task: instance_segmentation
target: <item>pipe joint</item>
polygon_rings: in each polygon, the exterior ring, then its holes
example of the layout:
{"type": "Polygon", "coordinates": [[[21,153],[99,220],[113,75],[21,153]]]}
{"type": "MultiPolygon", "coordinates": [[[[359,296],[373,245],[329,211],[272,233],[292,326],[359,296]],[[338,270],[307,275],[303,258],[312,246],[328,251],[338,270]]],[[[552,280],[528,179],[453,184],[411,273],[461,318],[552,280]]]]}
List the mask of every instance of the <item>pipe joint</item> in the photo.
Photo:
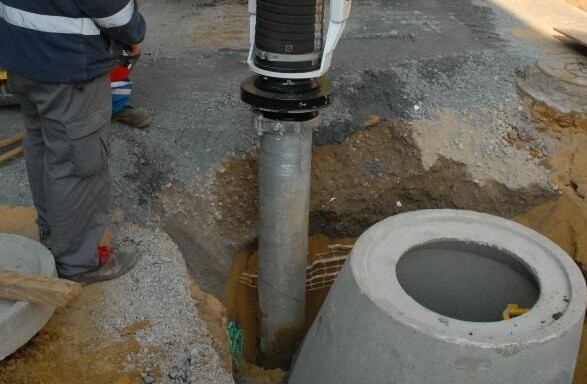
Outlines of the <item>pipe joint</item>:
{"type": "Polygon", "coordinates": [[[260,113],[256,113],[253,117],[253,126],[260,137],[267,133],[282,135],[290,134],[295,135],[301,135],[309,130],[316,130],[320,123],[320,117],[317,115],[309,120],[301,121],[293,121],[275,120],[267,118],[260,113]]]}

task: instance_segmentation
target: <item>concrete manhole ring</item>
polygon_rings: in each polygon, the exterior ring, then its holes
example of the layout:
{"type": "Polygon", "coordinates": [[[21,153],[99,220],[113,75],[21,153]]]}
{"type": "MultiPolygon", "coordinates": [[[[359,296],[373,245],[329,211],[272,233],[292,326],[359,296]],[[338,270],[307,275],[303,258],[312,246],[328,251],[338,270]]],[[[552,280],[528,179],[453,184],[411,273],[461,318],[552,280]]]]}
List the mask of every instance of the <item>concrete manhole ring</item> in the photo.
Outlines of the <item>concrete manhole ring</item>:
{"type": "Polygon", "coordinates": [[[582,87],[587,87],[587,57],[580,55],[564,54],[566,55],[556,55],[548,56],[537,63],[538,68],[547,75],[570,84],[582,87]]]}
{"type": "Polygon", "coordinates": [[[571,384],[582,332],[587,290],[582,274],[570,257],[555,244],[540,234],[509,220],[476,212],[453,210],[423,210],[398,215],[377,223],[360,236],[328,295],[303,343],[290,375],[289,384],[316,383],[350,384],[359,382],[382,383],[392,378],[399,383],[462,383],[490,384],[501,382],[526,384],[545,383],[571,384]],[[529,311],[509,319],[502,317],[509,304],[518,304],[529,311]]]}
{"type": "MultiPolygon", "coordinates": [[[[0,299],[0,360],[15,352],[18,348],[25,344],[43,327],[53,314],[55,306],[35,304],[29,302],[0,299]]],[[[53,254],[40,243],[21,236],[10,234],[0,234],[0,269],[5,270],[33,273],[45,276],[56,276],[53,254]]]]}

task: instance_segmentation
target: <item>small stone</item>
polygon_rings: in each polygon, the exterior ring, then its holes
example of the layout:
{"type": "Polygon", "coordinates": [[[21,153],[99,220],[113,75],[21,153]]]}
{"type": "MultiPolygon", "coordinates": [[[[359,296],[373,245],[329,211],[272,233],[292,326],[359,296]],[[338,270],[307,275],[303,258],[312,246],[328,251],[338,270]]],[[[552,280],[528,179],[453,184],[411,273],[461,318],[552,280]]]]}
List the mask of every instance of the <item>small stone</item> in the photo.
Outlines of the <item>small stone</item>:
{"type": "Polygon", "coordinates": [[[119,224],[124,222],[125,220],[125,214],[123,210],[119,208],[116,208],[111,211],[111,219],[112,223],[119,224]]]}

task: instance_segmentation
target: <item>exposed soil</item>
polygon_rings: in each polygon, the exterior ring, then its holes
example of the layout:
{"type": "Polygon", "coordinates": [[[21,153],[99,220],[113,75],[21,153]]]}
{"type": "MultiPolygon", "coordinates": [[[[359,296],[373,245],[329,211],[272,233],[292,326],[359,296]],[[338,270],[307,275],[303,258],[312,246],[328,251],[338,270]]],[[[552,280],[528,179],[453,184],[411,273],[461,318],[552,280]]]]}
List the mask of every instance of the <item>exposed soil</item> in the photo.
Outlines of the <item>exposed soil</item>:
{"type": "MultiPolygon", "coordinates": [[[[125,357],[138,350],[138,345],[130,338],[122,342],[107,342],[103,335],[99,335],[92,331],[92,321],[88,317],[87,308],[79,307],[79,301],[55,313],[49,323],[24,347],[1,364],[0,383],[53,383],[76,382],[99,383],[130,383],[140,378],[140,373],[134,370],[122,373],[126,362],[125,357]],[[80,315],[83,321],[75,321],[80,315]]],[[[99,310],[99,305],[95,305],[94,310],[99,310]]]]}
{"type": "MultiPolygon", "coordinates": [[[[228,317],[236,322],[243,331],[245,336],[245,345],[244,352],[246,359],[250,362],[257,363],[258,358],[256,349],[257,331],[257,317],[258,299],[255,279],[247,281],[242,280],[243,273],[251,275],[256,275],[258,271],[258,252],[247,252],[239,255],[236,260],[226,283],[225,294],[228,311],[228,317]]],[[[309,238],[308,251],[308,265],[321,258],[325,259],[332,256],[331,249],[332,244],[354,244],[355,238],[332,239],[322,234],[317,234],[309,238]]],[[[317,289],[308,292],[306,296],[306,308],[305,333],[311,325],[327,294],[331,284],[325,284],[325,288],[317,289]]]]}
{"type": "Polygon", "coordinates": [[[36,214],[34,207],[13,207],[0,205],[0,216],[3,220],[0,220],[0,232],[5,233],[18,234],[33,239],[38,240],[37,228],[35,224],[36,214]]]}
{"type": "MultiPolygon", "coordinates": [[[[566,116],[546,106],[527,99],[533,111],[532,118],[540,129],[556,137],[561,143],[561,147],[548,161],[553,170],[553,181],[562,191],[560,198],[537,207],[527,213],[516,218],[517,221],[530,227],[549,238],[566,251],[577,262],[587,280],[587,201],[585,200],[587,189],[587,134],[586,129],[587,115],[580,115],[566,116]]],[[[580,384],[587,382],[587,324],[585,324],[583,334],[580,353],[577,362],[577,366],[573,383],[580,384]]]]}
{"type": "Polygon", "coordinates": [[[560,198],[534,208],[518,218],[520,222],[547,236],[560,246],[580,264],[584,274],[587,263],[587,203],[585,199],[587,191],[587,133],[586,129],[587,115],[581,115],[565,116],[542,104],[527,100],[532,110],[532,119],[538,129],[556,138],[559,142],[559,146],[556,152],[546,159],[546,165],[552,169],[552,182],[560,189],[560,198]]]}
{"type": "MultiPolygon", "coordinates": [[[[329,144],[316,148],[313,154],[311,190],[311,233],[324,233],[330,236],[357,236],[371,225],[385,217],[415,209],[438,208],[468,209],[511,218],[555,197],[557,193],[537,186],[512,190],[501,184],[491,180],[483,184],[470,178],[465,165],[442,157],[427,169],[423,167],[420,152],[411,135],[412,123],[399,120],[380,123],[376,116],[365,122],[365,130],[352,136],[343,144],[329,144]]],[[[253,241],[256,233],[258,194],[258,182],[256,174],[258,167],[258,154],[254,151],[249,157],[235,159],[221,166],[216,176],[215,196],[218,200],[217,209],[222,220],[217,223],[223,236],[242,241],[244,235],[249,241],[253,241]]]]}
{"type": "MultiPolygon", "coordinates": [[[[145,352],[135,338],[137,332],[149,326],[149,321],[141,321],[121,328],[114,334],[104,334],[99,323],[103,303],[100,299],[103,287],[99,285],[85,287],[81,296],[73,300],[65,307],[57,309],[52,317],[42,330],[28,343],[11,356],[0,362],[0,384],[61,384],[66,383],[117,384],[137,383],[142,381],[141,373],[145,370],[144,357],[149,354],[161,355],[156,347],[149,347],[145,352]]],[[[0,232],[17,234],[34,239],[38,238],[34,220],[36,216],[34,207],[12,207],[0,205],[0,232]]],[[[157,367],[153,367],[152,373],[155,378],[161,375],[157,367]]],[[[109,243],[108,235],[102,242],[109,243]]]]}
{"type": "MultiPolygon", "coordinates": [[[[0,383],[13,384],[51,383],[58,384],[66,383],[117,384],[137,383],[142,381],[143,363],[141,359],[141,347],[134,337],[135,333],[150,324],[142,322],[120,329],[118,335],[104,335],[97,331],[98,327],[93,316],[101,306],[87,297],[92,294],[86,291],[83,297],[70,304],[65,308],[57,311],[46,326],[25,346],[0,364],[0,383]]],[[[160,372],[155,368],[155,377],[160,376],[160,372]]],[[[159,353],[154,348],[150,353],[159,353]]]]}
{"type": "MultiPolygon", "coordinates": [[[[510,190],[497,182],[490,182],[483,185],[470,180],[463,165],[441,158],[430,169],[423,169],[417,147],[411,141],[410,124],[402,121],[381,122],[375,117],[365,123],[365,130],[351,137],[343,145],[327,145],[314,149],[311,213],[311,233],[320,232],[335,236],[357,236],[373,223],[396,213],[422,208],[448,208],[469,209],[511,218],[544,234],[564,249],[577,263],[584,273],[587,262],[587,207],[584,190],[587,186],[587,135],[572,122],[583,121],[585,116],[564,117],[551,112],[556,118],[549,118],[547,107],[531,103],[534,123],[544,132],[552,132],[562,143],[559,150],[549,158],[541,151],[536,151],[521,137],[504,137],[505,141],[516,147],[526,147],[531,156],[544,160],[546,165],[552,168],[554,182],[559,189],[559,193],[533,188],[510,190]]],[[[216,196],[220,201],[217,206],[223,220],[218,223],[224,236],[254,237],[257,214],[257,201],[258,187],[255,174],[258,167],[258,157],[255,151],[250,157],[229,161],[220,168],[217,175],[216,196]]],[[[227,283],[226,300],[229,310],[229,317],[237,321],[246,334],[245,355],[249,361],[256,362],[257,356],[255,351],[257,306],[256,289],[237,281],[243,273],[256,274],[257,255],[253,251],[238,256],[227,283]]],[[[328,292],[324,289],[307,295],[307,321],[308,328],[328,292]]],[[[587,382],[587,336],[584,336],[574,384],[587,382]]],[[[309,265],[317,249],[340,241],[328,239],[324,234],[310,237],[309,265]]]]}

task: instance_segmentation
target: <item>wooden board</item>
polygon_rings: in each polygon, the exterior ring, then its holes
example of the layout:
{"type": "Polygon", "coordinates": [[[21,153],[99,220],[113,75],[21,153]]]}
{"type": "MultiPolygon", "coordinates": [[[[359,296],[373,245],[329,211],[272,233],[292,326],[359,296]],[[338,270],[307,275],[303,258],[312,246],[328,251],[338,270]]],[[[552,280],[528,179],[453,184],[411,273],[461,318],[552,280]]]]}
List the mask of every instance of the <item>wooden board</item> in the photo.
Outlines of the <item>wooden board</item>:
{"type": "Polygon", "coordinates": [[[78,296],[84,290],[80,284],[67,280],[44,276],[34,274],[11,271],[0,270],[0,298],[26,301],[41,304],[47,304],[57,306],[63,306],[72,299],[78,296]]]}
{"type": "Polygon", "coordinates": [[[3,148],[19,142],[23,141],[25,135],[24,131],[14,135],[0,140],[0,148],[3,148]]]}
{"type": "Polygon", "coordinates": [[[587,11],[587,0],[568,0],[568,2],[585,11],[587,11]]]}
{"type": "Polygon", "coordinates": [[[24,147],[20,146],[8,151],[4,153],[0,154],[0,164],[2,164],[6,162],[23,153],[23,148],[24,147]]]}
{"type": "Polygon", "coordinates": [[[556,27],[555,26],[554,30],[566,36],[574,41],[579,43],[585,46],[587,46],[587,30],[580,30],[568,28],[556,27]]]}

